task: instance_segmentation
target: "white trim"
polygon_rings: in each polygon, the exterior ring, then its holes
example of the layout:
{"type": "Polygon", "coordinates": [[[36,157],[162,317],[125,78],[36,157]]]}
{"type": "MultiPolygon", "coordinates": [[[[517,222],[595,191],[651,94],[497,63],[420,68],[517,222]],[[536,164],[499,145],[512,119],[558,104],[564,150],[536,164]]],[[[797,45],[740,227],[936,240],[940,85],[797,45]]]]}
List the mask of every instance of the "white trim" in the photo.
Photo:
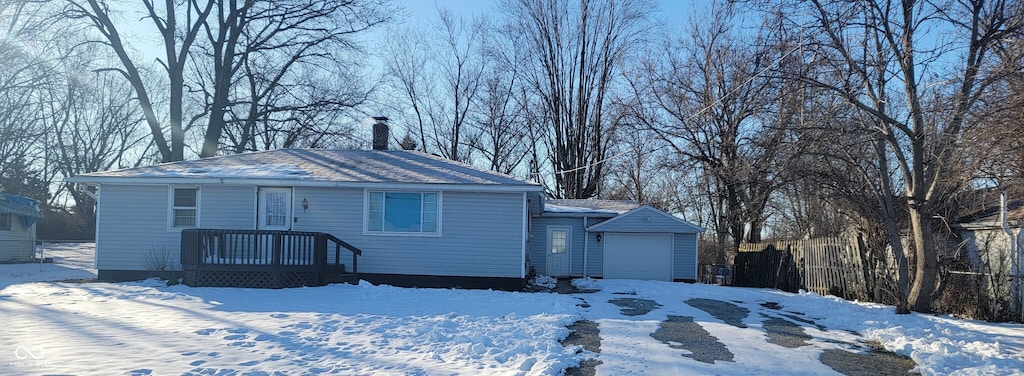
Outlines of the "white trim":
{"type": "Polygon", "coordinates": [[[674,282],[676,278],[675,277],[675,255],[676,249],[675,247],[676,235],[677,234],[673,233],[668,234],[670,239],[669,260],[669,268],[670,266],[669,275],[669,282],[674,282]]]}
{"type": "Polygon", "coordinates": [[[167,214],[167,231],[179,232],[183,229],[190,228],[201,228],[201,206],[202,190],[200,185],[167,185],[168,189],[167,214]],[[175,208],[174,203],[174,190],[179,188],[184,189],[196,189],[195,210],[195,225],[188,227],[176,227],[174,224],[174,212],[175,208]]]}
{"type": "Polygon", "coordinates": [[[279,230],[291,230],[293,225],[294,201],[294,193],[292,188],[288,187],[257,187],[257,196],[256,217],[257,215],[256,229],[279,230]],[[266,227],[263,223],[264,207],[260,204],[263,197],[263,192],[270,192],[287,193],[287,210],[285,214],[285,225],[280,227],[276,226],[266,227]]]}
{"type": "Polygon", "coordinates": [[[583,258],[583,267],[582,274],[583,278],[588,278],[588,265],[589,243],[589,235],[591,234],[587,229],[589,217],[584,215],[583,220],[584,243],[583,258]]]}
{"type": "Polygon", "coordinates": [[[75,176],[66,180],[70,182],[88,184],[159,185],[246,185],[269,186],[314,187],[330,187],[381,190],[440,191],[499,192],[543,192],[543,187],[539,185],[527,184],[460,184],[424,183],[368,182],[351,182],[293,179],[211,178],[147,177],[143,176],[135,177],[124,176],[110,177],[84,176],[75,176]]]}
{"type": "Polygon", "coordinates": [[[525,278],[527,273],[527,252],[529,252],[528,245],[529,228],[530,224],[529,201],[526,192],[522,192],[523,203],[522,242],[521,269],[521,278],[525,278]]]}
{"type": "Polygon", "coordinates": [[[97,185],[96,188],[96,195],[94,198],[96,203],[96,207],[94,235],[94,244],[93,269],[98,269],[99,253],[101,249],[100,239],[101,220],[102,216],[101,211],[103,207],[99,198],[102,196],[101,190],[101,186],[97,185]]]}
{"type": "MultiPolygon", "coordinates": [[[[363,189],[363,210],[362,223],[363,235],[372,236],[427,237],[441,237],[442,233],[443,191],[426,191],[400,190],[387,190],[363,189]],[[368,227],[369,211],[369,196],[371,192],[396,193],[420,193],[422,198],[422,194],[432,193],[437,195],[437,227],[436,232],[399,232],[377,231],[369,231],[368,227]]],[[[422,213],[422,200],[421,202],[421,215],[422,213]]],[[[421,219],[421,227],[422,225],[422,217],[421,219]]]]}
{"type": "MultiPolygon", "coordinates": [[[[642,205],[642,206],[621,214],[613,218],[590,227],[586,230],[597,232],[621,232],[623,231],[606,230],[602,230],[601,227],[609,226],[622,218],[629,216],[647,208],[659,215],[677,222],[689,228],[695,232],[700,233],[706,231],[706,229],[652,207],[648,205],[642,205]]],[[[689,232],[676,232],[679,233],[691,233],[689,232]]],[[[663,233],[665,231],[659,231],[663,233]]]]}
{"type": "Polygon", "coordinates": [[[699,240],[700,234],[694,234],[694,273],[693,277],[694,281],[699,281],[699,277],[700,273],[699,268],[699,256],[700,252],[699,245],[700,244],[699,240]]]}
{"type": "Polygon", "coordinates": [[[254,229],[258,228],[259,218],[258,208],[259,202],[259,186],[251,186],[252,202],[252,208],[254,208],[251,223],[254,229]]]}

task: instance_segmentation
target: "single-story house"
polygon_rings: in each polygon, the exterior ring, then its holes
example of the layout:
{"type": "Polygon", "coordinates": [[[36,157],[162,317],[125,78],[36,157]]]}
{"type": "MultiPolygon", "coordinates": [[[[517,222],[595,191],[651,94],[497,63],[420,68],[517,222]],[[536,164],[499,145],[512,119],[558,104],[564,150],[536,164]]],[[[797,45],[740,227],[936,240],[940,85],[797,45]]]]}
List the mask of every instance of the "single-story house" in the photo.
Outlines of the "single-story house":
{"type": "Polygon", "coordinates": [[[39,202],[35,200],[13,194],[0,192],[0,262],[27,262],[32,261],[35,255],[34,250],[36,231],[36,223],[42,216],[39,207],[39,202]]]}
{"type": "MultiPolygon", "coordinates": [[[[628,210],[603,211],[578,201],[579,212],[569,213],[552,200],[545,204],[542,185],[415,151],[387,150],[387,131],[380,132],[380,122],[374,126],[374,150],[279,149],[80,175],[69,181],[94,187],[97,200],[96,263],[100,280],[135,280],[157,274],[153,260],[168,260],[176,266],[212,261],[210,249],[220,247],[223,254],[226,240],[195,240],[187,234],[203,229],[324,233],[359,249],[357,277],[373,282],[399,285],[521,288],[531,268],[563,276],[696,280],[696,226],[647,206],[632,205],[628,210]],[[560,257],[546,258],[551,235],[566,237],[564,244],[555,242],[556,250],[574,263],[566,269],[550,268],[560,257]],[[204,248],[203,255],[180,258],[188,247],[204,248]],[[672,264],[671,271],[656,267],[672,264]]],[[[284,263],[277,252],[275,264],[284,263]]]]}

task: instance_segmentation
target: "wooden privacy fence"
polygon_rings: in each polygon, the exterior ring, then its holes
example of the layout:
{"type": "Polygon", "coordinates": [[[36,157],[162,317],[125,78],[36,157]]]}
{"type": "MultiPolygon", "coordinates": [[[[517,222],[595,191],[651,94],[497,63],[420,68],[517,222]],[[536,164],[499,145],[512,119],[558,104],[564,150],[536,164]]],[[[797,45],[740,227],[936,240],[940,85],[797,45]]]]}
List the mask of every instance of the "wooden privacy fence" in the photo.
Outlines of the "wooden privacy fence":
{"type": "Polygon", "coordinates": [[[867,299],[869,295],[864,276],[864,266],[860,243],[856,237],[825,237],[812,239],[750,244],[741,244],[735,260],[735,270],[734,284],[738,286],[775,288],[793,292],[802,289],[824,295],[834,295],[850,299],[867,299]]]}

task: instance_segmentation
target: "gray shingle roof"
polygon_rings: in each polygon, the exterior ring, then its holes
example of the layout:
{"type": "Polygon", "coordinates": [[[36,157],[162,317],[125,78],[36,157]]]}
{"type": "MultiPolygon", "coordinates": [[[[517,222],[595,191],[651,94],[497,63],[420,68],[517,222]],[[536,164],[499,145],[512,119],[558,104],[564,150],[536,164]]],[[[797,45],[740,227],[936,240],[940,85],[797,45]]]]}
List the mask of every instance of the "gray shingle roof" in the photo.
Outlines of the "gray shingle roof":
{"type": "Polygon", "coordinates": [[[540,190],[539,184],[419,152],[396,150],[377,151],[373,150],[285,149],[274,150],[159,164],[150,166],[92,173],[76,176],[70,181],[83,183],[125,182],[138,181],[180,183],[192,180],[227,179],[240,182],[253,179],[265,180],[285,180],[300,185],[312,183],[371,183],[473,185],[496,186],[520,186],[527,190],[540,190]]]}
{"type": "Polygon", "coordinates": [[[545,212],[554,213],[597,213],[620,214],[627,212],[640,206],[641,205],[633,201],[625,200],[580,199],[549,199],[545,201],[545,212]]]}

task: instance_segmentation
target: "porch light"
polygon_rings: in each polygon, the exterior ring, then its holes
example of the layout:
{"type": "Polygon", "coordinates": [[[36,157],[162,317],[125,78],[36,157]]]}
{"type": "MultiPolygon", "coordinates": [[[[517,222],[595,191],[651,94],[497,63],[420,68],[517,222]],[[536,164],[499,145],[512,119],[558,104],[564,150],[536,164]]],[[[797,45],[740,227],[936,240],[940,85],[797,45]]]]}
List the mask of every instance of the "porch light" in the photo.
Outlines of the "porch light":
{"type": "Polygon", "coordinates": [[[308,210],[309,204],[308,200],[305,198],[304,197],[301,203],[301,204],[305,213],[306,210],[308,210]]]}
{"type": "Polygon", "coordinates": [[[602,233],[597,233],[596,238],[597,242],[601,242],[602,238],[602,233]]]}

